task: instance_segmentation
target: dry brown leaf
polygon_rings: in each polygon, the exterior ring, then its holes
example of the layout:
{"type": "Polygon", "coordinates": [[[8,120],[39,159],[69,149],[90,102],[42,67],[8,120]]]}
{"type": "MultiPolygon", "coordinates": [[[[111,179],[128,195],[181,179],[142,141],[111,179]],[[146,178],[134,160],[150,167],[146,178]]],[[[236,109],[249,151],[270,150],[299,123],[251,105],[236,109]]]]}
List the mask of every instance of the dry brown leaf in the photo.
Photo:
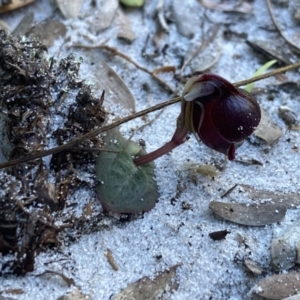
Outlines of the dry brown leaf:
{"type": "Polygon", "coordinates": [[[49,47],[53,45],[56,40],[60,37],[64,37],[66,33],[67,30],[65,25],[61,22],[56,20],[51,20],[40,23],[39,23],[28,31],[26,35],[31,36],[38,38],[45,46],[49,47]]]}
{"type": "Polygon", "coordinates": [[[131,27],[131,24],[129,18],[128,18],[121,9],[120,7],[117,11],[117,15],[118,31],[117,37],[125,40],[131,43],[136,39],[136,36],[131,27]]]}
{"type": "Polygon", "coordinates": [[[107,253],[105,255],[109,263],[113,269],[114,271],[118,271],[118,269],[119,269],[117,264],[113,256],[113,254],[111,250],[109,249],[107,249],[107,253]]]}
{"type": "Polygon", "coordinates": [[[160,73],[166,73],[170,72],[174,73],[176,72],[176,68],[173,66],[164,66],[162,67],[161,67],[154,69],[152,73],[156,75],[158,75],[160,73]]]}
{"type": "Polygon", "coordinates": [[[3,291],[0,291],[0,295],[2,293],[13,294],[17,295],[24,294],[24,290],[20,288],[15,288],[17,289],[10,288],[12,289],[7,289],[3,291]]]}
{"type": "Polygon", "coordinates": [[[210,209],[219,216],[225,219],[238,224],[252,226],[263,226],[269,224],[281,221],[285,217],[286,209],[284,205],[270,203],[262,204],[241,204],[227,203],[215,201],[211,201],[209,205],[210,209]]]}
{"type": "Polygon", "coordinates": [[[297,116],[295,112],[291,110],[288,106],[280,106],[278,109],[278,114],[280,118],[284,121],[286,125],[290,127],[296,124],[297,122],[297,116]]]}
{"type": "Polygon", "coordinates": [[[271,145],[276,141],[282,136],[282,131],[279,126],[274,123],[263,109],[261,109],[261,120],[258,126],[254,132],[254,135],[259,138],[263,140],[270,145],[271,145]]]}
{"type": "Polygon", "coordinates": [[[134,283],[130,285],[112,298],[112,300],[128,300],[126,299],[135,300],[153,300],[160,293],[164,290],[169,282],[175,275],[177,269],[179,265],[175,265],[168,270],[162,272],[157,275],[153,280],[148,277],[144,277],[134,283]]]}
{"type": "Polygon", "coordinates": [[[233,5],[229,3],[220,3],[209,0],[199,0],[201,4],[207,8],[211,9],[215,9],[220,10],[226,12],[235,12],[247,14],[251,13],[253,10],[253,6],[248,3],[243,1],[239,1],[237,2],[233,1],[233,3],[238,3],[235,5],[233,5]]]}
{"type": "Polygon", "coordinates": [[[92,296],[91,295],[83,294],[77,287],[72,291],[67,293],[67,294],[60,297],[56,300],[91,300],[92,298],[92,296]]]}
{"type": "Polygon", "coordinates": [[[120,105],[127,110],[131,112],[135,112],[135,100],[133,96],[122,79],[115,72],[107,63],[102,60],[97,56],[92,56],[95,54],[90,53],[90,60],[96,63],[90,67],[90,78],[94,80],[97,90],[105,90],[105,100],[104,105],[107,107],[115,107],[119,104],[120,105]]]}
{"type": "Polygon", "coordinates": [[[34,0],[13,0],[12,3],[4,6],[0,7],[0,13],[2,13],[10,11],[17,9],[34,2],[34,0]]]}
{"type": "Polygon", "coordinates": [[[295,56],[289,49],[286,45],[287,44],[283,43],[281,39],[275,40],[276,39],[268,40],[257,40],[253,39],[251,40],[247,40],[246,43],[255,50],[260,53],[264,55],[269,59],[275,59],[283,64],[289,65],[290,64],[298,60],[295,56]]]}
{"type": "Polygon", "coordinates": [[[57,5],[63,16],[67,19],[72,19],[77,18],[78,15],[81,9],[81,8],[83,1],[84,0],[56,0],[57,5]]]}
{"type": "Polygon", "coordinates": [[[257,276],[261,275],[263,271],[262,267],[256,262],[252,260],[248,259],[245,259],[244,262],[245,265],[250,272],[251,270],[251,273],[257,276]]]}
{"type": "Polygon", "coordinates": [[[275,192],[263,190],[257,190],[252,187],[248,185],[240,184],[244,191],[248,193],[249,198],[256,201],[265,199],[268,200],[272,200],[272,203],[276,203],[281,204],[285,206],[290,209],[291,208],[297,208],[300,204],[300,195],[297,193],[284,193],[276,191],[275,192]]]}
{"type": "Polygon", "coordinates": [[[105,1],[107,0],[103,0],[99,2],[98,3],[97,8],[94,13],[89,17],[86,20],[95,31],[98,32],[107,28],[110,26],[114,18],[119,5],[119,4],[118,0],[113,0],[105,1]]]}
{"type": "Polygon", "coordinates": [[[256,294],[267,299],[281,300],[281,299],[297,294],[300,290],[300,274],[295,272],[292,273],[275,275],[263,279],[257,283],[257,287],[255,291],[256,294]]]}
{"type": "Polygon", "coordinates": [[[197,165],[194,170],[196,173],[201,174],[206,176],[210,176],[213,177],[218,175],[218,173],[217,168],[213,165],[209,165],[205,164],[207,165],[197,165]]]}

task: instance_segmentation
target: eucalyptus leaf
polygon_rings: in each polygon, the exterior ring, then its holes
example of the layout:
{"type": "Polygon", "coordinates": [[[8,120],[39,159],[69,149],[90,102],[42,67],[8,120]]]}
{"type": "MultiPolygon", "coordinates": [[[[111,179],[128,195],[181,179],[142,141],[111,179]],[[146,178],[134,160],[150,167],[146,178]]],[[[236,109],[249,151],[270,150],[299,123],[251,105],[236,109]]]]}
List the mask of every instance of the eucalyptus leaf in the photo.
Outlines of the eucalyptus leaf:
{"type": "Polygon", "coordinates": [[[146,154],[134,141],[126,140],[117,130],[112,130],[107,133],[104,147],[97,159],[96,166],[96,175],[98,180],[97,189],[98,195],[104,209],[108,211],[119,213],[138,213],[151,210],[155,205],[158,198],[158,188],[155,180],[154,167],[154,163],[150,163],[144,166],[137,167],[132,161],[132,157],[146,154]]]}
{"type": "Polygon", "coordinates": [[[298,272],[293,272],[285,274],[279,274],[267,277],[261,280],[257,283],[257,287],[255,293],[265,299],[277,299],[279,300],[297,294],[300,288],[300,276],[298,272]]]}
{"type": "Polygon", "coordinates": [[[284,205],[270,203],[260,204],[243,204],[229,203],[214,201],[210,201],[209,207],[213,212],[224,219],[238,224],[252,226],[262,226],[274,223],[279,222],[285,217],[286,209],[284,205]]]}
{"type": "MultiPolygon", "coordinates": [[[[116,295],[111,298],[114,300],[123,300],[127,299],[136,300],[148,300],[157,299],[157,295],[164,291],[171,280],[176,274],[176,271],[179,265],[174,265],[169,269],[159,273],[156,277],[150,278],[146,276],[131,284],[116,295]]],[[[169,290],[171,287],[169,284],[169,290]]]]}

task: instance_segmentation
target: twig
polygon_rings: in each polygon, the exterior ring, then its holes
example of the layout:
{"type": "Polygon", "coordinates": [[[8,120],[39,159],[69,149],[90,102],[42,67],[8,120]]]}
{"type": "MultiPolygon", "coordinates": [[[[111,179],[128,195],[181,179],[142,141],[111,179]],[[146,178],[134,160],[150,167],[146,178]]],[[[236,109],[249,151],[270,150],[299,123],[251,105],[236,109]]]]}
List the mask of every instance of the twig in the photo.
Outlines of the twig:
{"type": "Polygon", "coordinates": [[[300,62],[298,63],[297,63],[283,67],[267,73],[248,79],[234,83],[233,85],[237,87],[243,86],[248,84],[249,83],[256,82],[273,76],[284,73],[287,71],[300,68],[300,62]]]}
{"type": "MultiPolygon", "coordinates": [[[[9,161],[8,162],[0,163],[0,169],[9,167],[36,159],[51,155],[59,152],[67,150],[73,147],[83,141],[94,137],[101,133],[109,130],[134,119],[163,108],[178,102],[181,101],[182,97],[175,97],[165,102],[161,103],[149,108],[133,114],[124,118],[113,123],[94,130],[74,139],[63,145],[47,150],[42,151],[26,156],[22,158],[9,161]]],[[[300,68],[300,63],[295,63],[297,64],[290,65],[252,78],[234,83],[235,86],[238,87],[270,77],[279,74],[283,73],[287,71],[295,69],[300,68]]]]}
{"type": "Polygon", "coordinates": [[[177,97],[169,100],[165,102],[161,103],[149,108],[133,114],[124,118],[113,123],[94,130],[76,138],[63,145],[52,148],[48,150],[41,151],[24,157],[19,159],[12,160],[4,163],[0,163],[0,169],[13,166],[22,163],[54,154],[67,150],[73,147],[83,141],[94,137],[101,133],[109,130],[134,119],[163,108],[170,105],[180,101],[182,97],[177,97]]]}
{"type": "Polygon", "coordinates": [[[104,43],[103,43],[99,45],[90,45],[74,44],[70,46],[75,47],[79,47],[87,49],[103,49],[110,52],[114,55],[120,56],[121,57],[131,63],[138,69],[150,75],[169,91],[174,95],[176,95],[176,92],[172,89],[173,88],[169,85],[163,80],[153,72],[150,71],[133,60],[127,55],[119,51],[117,48],[109,46],[104,43]]]}
{"type": "Polygon", "coordinates": [[[299,47],[295,44],[289,39],[285,36],[278,23],[275,18],[273,11],[272,12],[271,1],[269,0],[267,0],[267,4],[269,12],[270,15],[273,23],[276,28],[279,32],[282,38],[291,46],[299,53],[300,53],[300,51],[299,47]]]}

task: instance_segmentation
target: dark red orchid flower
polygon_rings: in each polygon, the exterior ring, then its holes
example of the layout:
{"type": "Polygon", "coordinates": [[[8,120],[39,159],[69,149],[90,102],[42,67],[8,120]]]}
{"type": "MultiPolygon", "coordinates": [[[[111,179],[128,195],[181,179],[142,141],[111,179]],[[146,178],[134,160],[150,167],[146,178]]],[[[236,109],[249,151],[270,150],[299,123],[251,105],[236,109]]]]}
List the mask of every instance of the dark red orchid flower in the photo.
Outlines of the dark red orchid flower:
{"type": "Polygon", "coordinates": [[[153,152],[134,160],[136,165],[143,165],[167,153],[184,142],[189,132],[194,133],[197,139],[202,142],[207,146],[226,155],[229,160],[233,160],[235,153],[235,144],[241,142],[250,135],[251,135],[260,122],[261,114],[259,105],[255,99],[247,92],[234,86],[222,77],[212,74],[202,74],[188,80],[183,91],[181,111],[177,123],[177,128],[170,142],[153,152]]]}

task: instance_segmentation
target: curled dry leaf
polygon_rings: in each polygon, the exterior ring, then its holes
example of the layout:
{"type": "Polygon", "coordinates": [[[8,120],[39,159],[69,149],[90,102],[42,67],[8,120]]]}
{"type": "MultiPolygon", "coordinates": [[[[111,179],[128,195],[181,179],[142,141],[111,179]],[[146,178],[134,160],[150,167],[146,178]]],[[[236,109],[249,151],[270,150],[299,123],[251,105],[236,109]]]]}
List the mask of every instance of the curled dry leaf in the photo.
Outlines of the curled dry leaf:
{"type": "Polygon", "coordinates": [[[258,126],[254,132],[254,135],[259,138],[263,140],[270,145],[271,145],[276,141],[282,136],[282,131],[279,126],[274,123],[263,109],[261,109],[261,120],[258,126]]]}
{"type": "Polygon", "coordinates": [[[238,3],[234,5],[227,3],[216,3],[215,1],[205,0],[199,0],[201,4],[207,8],[211,9],[215,9],[220,10],[226,12],[235,12],[247,14],[251,13],[253,10],[253,6],[246,2],[242,1],[235,2],[235,1],[232,3],[238,3]]]}
{"type": "Polygon", "coordinates": [[[267,299],[281,300],[282,299],[294,295],[298,293],[300,289],[300,274],[292,272],[293,273],[282,274],[270,276],[265,278],[258,282],[254,292],[256,294],[267,299]]]}
{"type": "Polygon", "coordinates": [[[273,204],[274,203],[281,204],[285,206],[290,209],[291,208],[297,208],[300,204],[300,198],[298,193],[285,193],[277,191],[257,190],[252,187],[248,185],[241,184],[238,186],[242,187],[243,191],[247,193],[249,198],[256,201],[267,200],[271,200],[273,204]]]}
{"type": "Polygon", "coordinates": [[[201,174],[207,176],[209,176],[214,177],[218,175],[218,173],[217,168],[213,165],[197,165],[194,170],[196,173],[201,174]]]}
{"type": "Polygon", "coordinates": [[[285,216],[286,211],[286,207],[282,205],[269,203],[263,204],[237,204],[220,202],[216,201],[212,201],[209,205],[210,209],[219,216],[225,219],[238,224],[252,226],[262,226],[273,223],[281,221],[285,216]]]}
{"type": "Polygon", "coordinates": [[[126,139],[116,130],[110,130],[105,138],[105,145],[98,157],[96,165],[96,175],[98,180],[97,189],[98,195],[103,206],[106,210],[118,213],[138,213],[151,210],[155,205],[159,195],[157,185],[154,179],[155,175],[154,170],[154,163],[150,163],[144,166],[138,167],[133,162],[133,157],[146,154],[136,143],[126,139]]]}
{"type": "Polygon", "coordinates": [[[112,298],[112,300],[123,300],[127,299],[136,300],[151,300],[156,299],[156,296],[164,290],[169,282],[175,275],[177,269],[179,265],[176,265],[167,270],[159,273],[153,280],[148,277],[144,277],[130,285],[112,298]]]}
{"type": "Polygon", "coordinates": [[[0,7],[0,13],[2,13],[10,11],[17,9],[34,2],[34,0],[12,0],[10,4],[0,7]]]}
{"type": "Polygon", "coordinates": [[[118,30],[117,36],[118,38],[123,39],[131,43],[136,39],[136,36],[132,29],[131,24],[129,19],[120,8],[119,8],[117,12],[117,16],[118,30]]]}
{"type": "Polygon", "coordinates": [[[84,0],[71,0],[73,1],[65,0],[56,0],[58,7],[61,12],[66,19],[72,19],[77,18],[78,15],[81,9],[81,8],[83,1],[84,0]]]}
{"type": "Polygon", "coordinates": [[[254,261],[249,259],[245,259],[244,262],[245,265],[250,272],[254,275],[258,276],[262,274],[263,273],[263,269],[258,263],[254,261]]]}

